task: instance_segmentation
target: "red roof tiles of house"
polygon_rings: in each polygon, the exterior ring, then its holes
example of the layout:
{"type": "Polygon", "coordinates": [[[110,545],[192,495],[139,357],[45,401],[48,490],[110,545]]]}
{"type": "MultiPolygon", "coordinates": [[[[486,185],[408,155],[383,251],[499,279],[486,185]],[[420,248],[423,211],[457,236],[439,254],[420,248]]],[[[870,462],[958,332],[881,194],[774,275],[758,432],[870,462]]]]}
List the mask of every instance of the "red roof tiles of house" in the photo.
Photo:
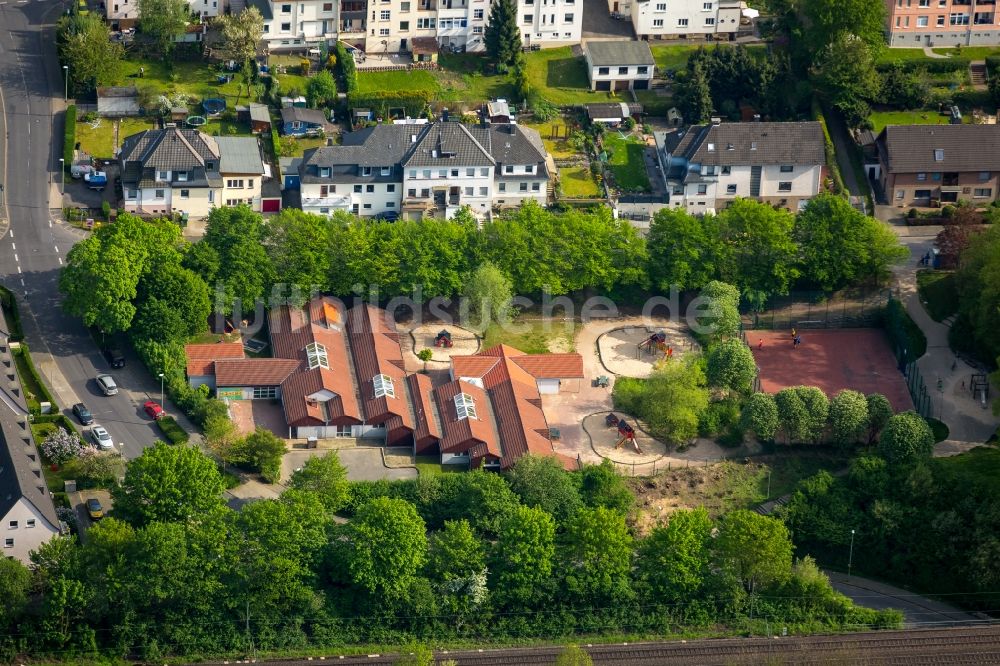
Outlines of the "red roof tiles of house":
{"type": "Polygon", "coordinates": [[[434,392],[432,383],[429,377],[423,374],[412,374],[407,377],[407,386],[415,414],[415,429],[413,433],[415,452],[419,454],[428,449],[442,438],[441,421],[437,405],[434,400],[434,392]]]}
{"type": "Polygon", "coordinates": [[[216,387],[252,386],[278,386],[293,372],[300,366],[301,362],[296,359],[268,358],[251,358],[247,359],[235,359],[219,360],[215,362],[216,387]]]}
{"type": "Polygon", "coordinates": [[[499,459],[502,455],[499,440],[499,433],[493,426],[495,419],[490,401],[485,390],[471,383],[457,380],[438,387],[434,392],[438,405],[438,412],[441,419],[444,436],[440,442],[440,452],[445,453],[461,453],[469,450],[474,463],[488,454],[499,459]],[[455,398],[460,394],[465,394],[471,399],[475,415],[462,416],[458,412],[458,407],[455,398]]]}
{"type": "Polygon", "coordinates": [[[471,356],[460,356],[452,357],[453,377],[476,377],[483,376],[498,363],[500,358],[507,358],[512,360],[535,379],[563,379],[580,378],[584,377],[582,355],[574,353],[552,354],[527,354],[507,345],[498,345],[471,356]]]}
{"type": "Polygon", "coordinates": [[[214,375],[214,361],[222,359],[244,359],[244,352],[241,340],[233,342],[223,342],[185,345],[185,354],[187,358],[187,377],[214,375]]]}

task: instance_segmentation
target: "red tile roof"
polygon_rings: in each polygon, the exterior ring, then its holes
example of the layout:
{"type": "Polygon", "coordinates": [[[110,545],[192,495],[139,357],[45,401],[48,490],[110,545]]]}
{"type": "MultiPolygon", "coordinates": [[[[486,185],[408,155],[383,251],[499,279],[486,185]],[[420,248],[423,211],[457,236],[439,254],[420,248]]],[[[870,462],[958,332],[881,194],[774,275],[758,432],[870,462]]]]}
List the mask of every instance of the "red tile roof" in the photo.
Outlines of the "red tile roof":
{"type": "Polygon", "coordinates": [[[187,377],[214,375],[213,365],[216,360],[225,359],[244,359],[244,352],[241,340],[233,342],[223,342],[185,345],[185,352],[187,359],[187,377]]]}
{"type": "Polygon", "coordinates": [[[406,386],[406,374],[403,368],[403,358],[395,323],[385,311],[369,304],[363,304],[350,308],[346,318],[349,343],[367,423],[375,425],[384,423],[388,426],[403,427],[412,431],[415,426],[413,409],[407,397],[406,386]],[[374,378],[378,375],[385,375],[390,378],[394,395],[375,396],[374,378]],[[395,416],[400,422],[389,422],[395,416]]]}
{"type": "Polygon", "coordinates": [[[581,355],[576,353],[565,353],[561,354],[546,354],[513,356],[512,360],[536,379],[558,379],[583,378],[583,360],[581,355]]]}
{"type": "Polygon", "coordinates": [[[441,433],[440,418],[433,395],[433,386],[429,376],[422,374],[410,374],[407,379],[407,386],[415,414],[415,427],[413,435],[418,454],[434,443],[441,439],[441,433]]]}
{"type": "Polygon", "coordinates": [[[278,386],[293,372],[300,366],[301,362],[297,359],[265,358],[251,358],[247,359],[221,360],[215,362],[216,387],[252,386],[278,386]]]}
{"type": "Polygon", "coordinates": [[[485,391],[477,386],[463,381],[455,380],[439,387],[434,392],[438,405],[438,412],[441,419],[444,436],[439,444],[441,453],[458,453],[475,449],[470,453],[474,459],[490,454],[499,458],[502,454],[499,442],[499,434],[494,427],[495,419],[490,401],[485,391]],[[460,393],[467,393],[472,399],[476,410],[477,418],[459,418],[453,398],[460,393]]]}

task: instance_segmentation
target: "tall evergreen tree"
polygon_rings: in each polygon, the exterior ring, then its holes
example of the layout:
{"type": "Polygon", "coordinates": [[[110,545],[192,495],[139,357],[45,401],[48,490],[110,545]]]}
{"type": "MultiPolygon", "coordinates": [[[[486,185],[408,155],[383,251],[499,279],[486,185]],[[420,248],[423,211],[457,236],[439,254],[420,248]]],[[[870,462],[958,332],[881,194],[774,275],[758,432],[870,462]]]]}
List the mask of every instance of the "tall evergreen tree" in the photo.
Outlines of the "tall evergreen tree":
{"type": "Polygon", "coordinates": [[[677,104],[686,122],[694,124],[708,121],[711,116],[713,105],[707,74],[702,63],[696,61],[693,66],[689,66],[686,76],[679,80],[677,86],[677,104]]]}
{"type": "Polygon", "coordinates": [[[484,37],[487,52],[497,65],[498,69],[503,72],[513,65],[522,45],[520,32],[517,23],[517,9],[513,0],[496,0],[492,5],[484,37]]]}

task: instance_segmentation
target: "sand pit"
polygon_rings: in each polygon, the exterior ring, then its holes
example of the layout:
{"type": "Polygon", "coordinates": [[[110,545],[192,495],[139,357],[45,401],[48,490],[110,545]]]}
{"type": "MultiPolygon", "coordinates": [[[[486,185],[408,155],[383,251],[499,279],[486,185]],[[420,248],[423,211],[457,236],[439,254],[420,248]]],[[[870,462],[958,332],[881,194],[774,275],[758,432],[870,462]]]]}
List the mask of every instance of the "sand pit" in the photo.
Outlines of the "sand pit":
{"type": "Polygon", "coordinates": [[[614,462],[626,464],[642,464],[651,463],[664,457],[667,453],[667,449],[664,444],[654,439],[637,427],[636,420],[632,417],[619,412],[615,412],[619,417],[623,417],[635,430],[637,442],[642,453],[638,453],[627,441],[621,448],[616,449],[615,445],[621,439],[616,428],[607,426],[605,421],[608,411],[587,416],[583,422],[583,427],[590,436],[593,448],[597,454],[614,462]]]}
{"type": "Polygon", "coordinates": [[[691,351],[698,349],[698,345],[690,334],[680,325],[672,322],[668,325],[655,328],[637,326],[614,329],[599,336],[597,343],[603,365],[611,372],[616,375],[632,377],[647,377],[652,371],[656,362],[664,358],[664,351],[655,347],[650,350],[639,351],[638,345],[649,338],[653,334],[661,331],[666,335],[665,344],[673,350],[673,357],[678,358],[691,351]]]}
{"type": "Polygon", "coordinates": [[[452,324],[428,323],[413,328],[410,332],[410,345],[406,345],[404,340],[404,347],[410,347],[405,350],[414,355],[422,349],[427,348],[433,352],[432,362],[450,363],[451,356],[473,355],[480,350],[480,338],[472,331],[452,324]],[[447,330],[451,335],[452,347],[436,347],[434,343],[438,333],[443,330],[447,330]]]}

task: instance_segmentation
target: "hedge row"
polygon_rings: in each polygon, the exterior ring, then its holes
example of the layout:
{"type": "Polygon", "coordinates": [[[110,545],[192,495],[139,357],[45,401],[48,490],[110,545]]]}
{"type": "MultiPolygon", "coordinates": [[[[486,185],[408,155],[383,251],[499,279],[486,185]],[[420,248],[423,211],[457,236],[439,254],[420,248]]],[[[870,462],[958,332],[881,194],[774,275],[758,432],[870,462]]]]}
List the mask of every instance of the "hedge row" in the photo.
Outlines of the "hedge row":
{"type": "Polygon", "coordinates": [[[372,109],[378,117],[388,117],[389,109],[403,107],[406,114],[412,117],[418,117],[423,113],[434,94],[432,91],[410,91],[402,92],[390,90],[380,90],[363,93],[357,92],[348,93],[348,103],[351,108],[363,107],[372,109]]]}
{"type": "MultiPolygon", "coordinates": [[[[30,380],[35,384],[34,388],[38,391],[32,391],[36,396],[37,402],[50,402],[52,411],[58,411],[58,406],[39,374],[33,363],[30,355],[30,351],[26,343],[21,342],[19,350],[11,350],[13,355],[21,359],[23,367],[30,376],[30,380]]],[[[37,413],[37,409],[28,408],[37,413]]],[[[25,380],[22,376],[22,384],[25,380]]]]}
{"type": "Polygon", "coordinates": [[[157,424],[160,430],[167,439],[173,444],[182,444],[187,442],[189,438],[188,434],[177,422],[172,416],[166,415],[157,420],[157,424]]]}
{"type": "Polygon", "coordinates": [[[9,328],[8,335],[9,340],[13,342],[20,342],[24,338],[22,325],[17,301],[12,291],[0,285],[0,308],[2,311],[9,328]]]}
{"type": "Polygon", "coordinates": [[[336,46],[336,53],[338,62],[341,66],[341,70],[345,85],[346,91],[349,95],[358,91],[358,86],[356,69],[353,54],[347,50],[343,43],[338,42],[336,46]]]}
{"type": "Polygon", "coordinates": [[[818,121],[821,125],[824,136],[824,146],[825,158],[831,179],[833,180],[835,192],[839,194],[847,191],[845,187],[836,158],[834,146],[827,125],[825,117],[818,101],[814,98],[812,104],[812,112],[814,120],[818,121]]]}
{"type": "Polygon", "coordinates": [[[904,362],[914,361],[925,355],[927,348],[927,340],[925,335],[913,320],[898,299],[890,298],[887,304],[885,312],[886,322],[886,329],[898,355],[901,349],[906,351],[904,362]]]}
{"type": "Polygon", "coordinates": [[[59,413],[51,413],[38,415],[33,418],[33,423],[37,424],[48,423],[56,424],[68,432],[79,435],[77,428],[71,419],[64,415],[59,413]]]}
{"type": "Polygon", "coordinates": [[[923,70],[931,74],[939,74],[967,70],[972,60],[964,57],[950,57],[941,59],[922,59],[880,64],[877,69],[883,71],[890,68],[896,64],[901,64],[904,70],[910,72],[919,70],[923,70]]]}
{"type": "Polygon", "coordinates": [[[66,112],[65,121],[64,154],[64,168],[68,170],[72,167],[75,148],[75,131],[77,116],[76,105],[69,105],[66,112]]]}
{"type": "Polygon", "coordinates": [[[992,77],[1000,68],[1000,56],[988,56],[985,60],[988,72],[992,77]]]}

